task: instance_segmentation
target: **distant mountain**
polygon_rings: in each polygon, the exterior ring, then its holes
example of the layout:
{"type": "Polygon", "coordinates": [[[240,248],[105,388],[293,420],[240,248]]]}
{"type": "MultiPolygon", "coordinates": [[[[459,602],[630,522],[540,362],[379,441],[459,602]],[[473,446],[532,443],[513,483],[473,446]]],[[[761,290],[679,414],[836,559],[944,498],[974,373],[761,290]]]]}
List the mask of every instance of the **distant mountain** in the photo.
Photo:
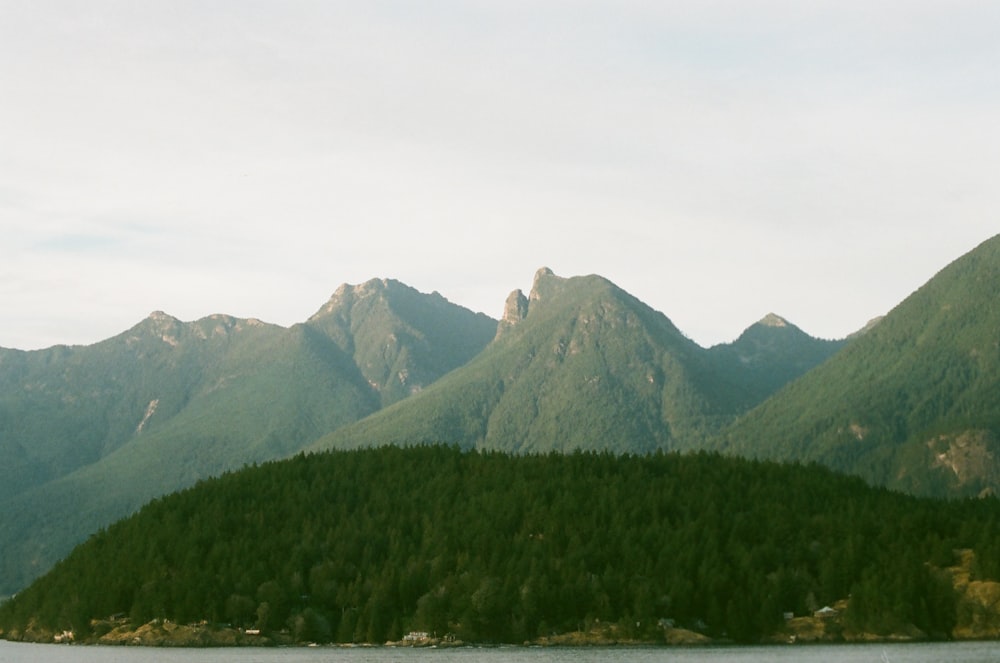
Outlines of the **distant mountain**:
{"type": "Polygon", "coordinates": [[[515,290],[508,299],[495,341],[477,357],[417,395],[320,439],[313,449],[346,448],[392,444],[444,443],[522,453],[595,449],[639,454],[657,449],[693,448],[724,424],[836,350],[837,345],[812,339],[788,324],[783,330],[757,324],[732,345],[705,350],[683,335],[668,318],[599,276],[560,278],[544,267],[537,272],[529,297],[515,290]]]}
{"type": "Polygon", "coordinates": [[[593,449],[622,454],[704,449],[781,461],[818,462],[876,484],[924,495],[979,495],[1000,492],[1000,238],[994,237],[951,264],[885,316],[843,342],[816,339],[771,313],[732,342],[704,349],[686,337],[668,318],[600,276],[560,277],[539,269],[529,295],[514,290],[499,322],[388,279],[341,287],[311,318],[290,328],[218,315],[187,323],[158,312],[121,335],[87,347],[57,347],[36,351],[0,350],[0,595],[20,589],[92,532],[153,498],[241,466],[312,450],[435,443],[524,454],[593,449]]]}
{"type": "Polygon", "coordinates": [[[121,335],[87,347],[58,347],[37,351],[0,350],[0,533],[0,594],[18,589],[90,533],[152,498],[249,463],[289,456],[303,449],[439,442],[519,452],[596,449],[627,453],[698,448],[726,424],[838,349],[841,344],[813,339],[777,316],[768,316],[732,343],[705,350],[686,337],[663,315],[599,276],[561,278],[544,268],[537,273],[530,295],[512,292],[500,322],[385,278],[340,287],[311,318],[289,329],[221,314],[186,323],[159,311],[121,335]]]}
{"type": "Polygon", "coordinates": [[[18,589],[97,528],[130,512],[149,499],[245,464],[289,456],[325,433],[363,417],[419,388],[470,359],[495,336],[497,321],[447,302],[440,294],[425,295],[396,282],[375,280],[358,286],[343,286],[309,322],[288,328],[218,315],[187,324],[159,311],[121,335],[88,347],[60,347],[30,352],[0,350],[0,538],[0,595],[18,589]]]}
{"type": "Polygon", "coordinates": [[[388,405],[417,392],[449,371],[465,363],[481,351],[496,332],[498,321],[481,314],[473,314],[454,305],[438,293],[424,295],[398,281],[384,279],[369,281],[358,286],[341,285],[324,306],[307,321],[309,326],[322,332],[348,354],[368,383],[380,396],[381,405],[388,405]]]}
{"type": "Polygon", "coordinates": [[[198,389],[214,391],[212,379],[223,380],[227,370],[221,362],[242,355],[250,359],[260,355],[259,348],[275,343],[284,330],[255,320],[239,320],[226,316],[213,316],[187,325],[161,312],[155,312],[135,327],[114,338],[86,347],[58,347],[37,351],[0,350],[0,451],[5,461],[0,467],[0,500],[98,461],[140,435],[152,431],[184,410],[198,389]]]}
{"type": "Polygon", "coordinates": [[[731,426],[717,446],[731,453],[771,459],[821,462],[835,469],[859,475],[871,482],[920,494],[975,495],[1000,489],[1000,238],[995,237],[953,262],[830,360],[794,382],[731,426]]]}
{"type": "Polygon", "coordinates": [[[713,346],[709,351],[718,363],[720,369],[728,373],[733,381],[741,385],[745,400],[742,405],[751,406],[759,403],[790,381],[802,375],[831,356],[846,344],[846,340],[825,340],[812,337],[793,324],[771,312],[758,322],[748,328],[732,343],[713,346]]]}

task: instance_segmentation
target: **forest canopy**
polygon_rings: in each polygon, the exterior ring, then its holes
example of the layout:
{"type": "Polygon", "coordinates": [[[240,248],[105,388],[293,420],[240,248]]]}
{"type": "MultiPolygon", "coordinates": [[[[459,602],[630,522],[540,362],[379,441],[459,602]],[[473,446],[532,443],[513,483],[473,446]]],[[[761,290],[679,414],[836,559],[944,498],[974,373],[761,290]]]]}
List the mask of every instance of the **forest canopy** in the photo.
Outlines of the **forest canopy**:
{"type": "Polygon", "coordinates": [[[547,634],[578,630],[596,621],[616,624],[636,637],[649,637],[664,620],[717,637],[752,643],[780,628],[785,612],[803,616],[851,595],[848,623],[877,634],[912,625],[933,636],[947,637],[957,618],[952,586],[933,568],[951,565],[956,548],[975,549],[977,578],[1000,578],[1000,506],[995,500],[933,501],[890,492],[815,466],[787,466],[702,453],[637,456],[591,453],[514,456],[431,446],[323,453],[246,468],[152,502],[136,514],[96,534],[48,573],[0,608],[0,627],[10,634],[30,622],[87,634],[94,619],[124,613],[136,624],[160,617],[183,623],[204,620],[272,632],[288,630],[298,641],[383,642],[417,630],[479,642],[522,642],[547,634]]]}

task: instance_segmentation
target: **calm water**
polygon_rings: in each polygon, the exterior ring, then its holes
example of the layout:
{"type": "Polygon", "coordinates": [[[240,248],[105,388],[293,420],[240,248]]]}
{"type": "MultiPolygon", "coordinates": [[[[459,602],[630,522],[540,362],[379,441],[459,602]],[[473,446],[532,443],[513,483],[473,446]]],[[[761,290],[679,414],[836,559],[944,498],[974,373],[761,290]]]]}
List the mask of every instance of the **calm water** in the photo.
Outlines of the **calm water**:
{"type": "Polygon", "coordinates": [[[122,648],[20,644],[0,641],[0,663],[150,663],[154,662],[259,663],[458,663],[660,663],[768,663],[773,661],[792,663],[883,663],[977,663],[1000,662],[1000,643],[955,643],[888,645],[856,645],[734,648],[720,647],[689,649],[659,648],[470,648],[437,650],[431,649],[378,648],[194,649],[122,648]]]}

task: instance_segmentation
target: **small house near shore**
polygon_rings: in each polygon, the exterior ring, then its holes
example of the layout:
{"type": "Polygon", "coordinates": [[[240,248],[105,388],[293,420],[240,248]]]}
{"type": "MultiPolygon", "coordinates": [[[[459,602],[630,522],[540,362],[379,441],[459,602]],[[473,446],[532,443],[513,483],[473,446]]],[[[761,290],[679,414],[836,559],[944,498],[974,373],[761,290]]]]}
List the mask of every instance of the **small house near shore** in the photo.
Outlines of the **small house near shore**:
{"type": "Polygon", "coordinates": [[[830,619],[838,616],[839,612],[835,609],[829,606],[824,606],[824,607],[814,612],[814,617],[821,619],[830,619]]]}

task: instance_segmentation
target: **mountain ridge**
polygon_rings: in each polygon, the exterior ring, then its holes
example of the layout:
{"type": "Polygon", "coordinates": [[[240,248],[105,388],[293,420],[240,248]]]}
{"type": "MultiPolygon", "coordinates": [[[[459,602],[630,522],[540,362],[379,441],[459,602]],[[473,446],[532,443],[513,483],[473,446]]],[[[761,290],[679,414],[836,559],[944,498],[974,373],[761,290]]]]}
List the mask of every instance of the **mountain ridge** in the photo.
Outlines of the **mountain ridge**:
{"type": "MultiPolygon", "coordinates": [[[[217,313],[188,323],[157,310],[125,332],[91,346],[60,346],[34,351],[0,349],[0,449],[7,461],[0,469],[0,593],[17,589],[94,528],[156,496],[213,474],[310,449],[441,443],[527,454],[582,449],[635,453],[712,448],[754,456],[765,449],[731,443],[733,434],[775,408],[774,397],[809,391],[817,402],[835,402],[837,393],[810,390],[815,370],[890,335],[898,345],[915,344],[892,314],[847,340],[814,339],[782,316],[769,312],[731,342],[704,348],[685,336],[670,319],[600,275],[561,277],[545,266],[536,271],[528,294],[517,288],[508,296],[500,321],[453,304],[438,293],[423,294],[394,279],[373,279],[357,285],[343,284],[307,319],[288,328],[217,313]]],[[[868,480],[886,482],[890,465],[898,474],[912,458],[967,475],[996,457],[997,427],[987,420],[950,430],[944,421],[902,451],[865,453],[868,480]]],[[[977,302],[990,302],[998,280],[993,269],[960,277],[950,297],[959,301],[968,294],[962,278],[978,279],[977,302]]],[[[945,352],[943,364],[992,380],[992,346],[966,347],[979,352],[981,375],[945,352]]],[[[879,423],[847,420],[838,428],[873,450],[879,423]]],[[[920,328],[921,347],[942,347],[953,322],[929,316],[937,325],[920,328]]],[[[955,483],[925,474],[894,484],[907,489],[948,492],[955,483]]],[[[812,428],[795,428],[802,407],[790,409],[789,426],[801,439],[813,435],[812,428]]],[[[783,456],[792,459],[837,460],[839,450],[829,457],[783,456]]],[[[988,476],[974,479],[984,485],[997,482],[988,476]]],[[[935,409],[913,410],[928,419],[935,409]]],[[[898,381],[914,380],[897,370],[898,381]]],[[[1000,263],[991,252],[986,263],[1000,263]]]]}
{"type": "MultiPolygon", "coordinates": [[[[389,444],[438,443],[523,453],[579,449],[605,449],[629,453],[676,448],[692,448],[726,419],[763,397],[770,387],[761,383],[764,373],[771,382],[783,383],[787,378],[770,376],[766,368],[748,372],[728,353],[706,350],[684,335],[671,320],[606,279],[596,275],[561,277],[545,266],[536,271],[528,297],[518,288],[508,296],[496,337],[478,356],[414,397],[328,435],[310,447],[315,450],[389,444]]],[[[794,367],[783,370],[793,373],[839,348],[839,344],[816,341],[820,346],[814,358],[798,359],[794,367]]],[[[773,361],[792,346],[775,342],[761,366],[773,361]]],[[[787,327],[804,338],[811,338],[793,326],[787,327]]]]}
{"type": "Polygon", "coordinates": [[[0,451],[7,460],[0,468],[0,594],[14,591],[94,530],[137,508],[147,500],[227,470],[292,454],[324,433],[369,414],[408,393],[399,380],[387,389],[372,384],[375,367],[430,382],[460,363],[494,337],[496,321],[448,302],[439,295],[424,295],[408,288],[392,286],[389,297],[372,302],[353,328],[337,328],[318,318],[286,328],[217,313],[188,323],[157,310],[126,331],[91,346],[59,346],[39,351],[0,351],[0,451]],[[462,335],[463,341],[435,350],[438,335],[429,321],[448,330],[445,342],[462,335]],[[426,300],[430,321],[415,300],[426,300]]]}
{"type": "Polygon", "coordinates": [[[715,446],[730,453],[790,461],[817,461],[876,483],[920,494],[976,495],[1000,490],[1000,345],[996,331],[1000,326],[1000,308],[996,303],[1000,288],[1000,234],[950,263],[852,342],[841,353],[772,396],[768,401],[732,425],[715,446]]]}

